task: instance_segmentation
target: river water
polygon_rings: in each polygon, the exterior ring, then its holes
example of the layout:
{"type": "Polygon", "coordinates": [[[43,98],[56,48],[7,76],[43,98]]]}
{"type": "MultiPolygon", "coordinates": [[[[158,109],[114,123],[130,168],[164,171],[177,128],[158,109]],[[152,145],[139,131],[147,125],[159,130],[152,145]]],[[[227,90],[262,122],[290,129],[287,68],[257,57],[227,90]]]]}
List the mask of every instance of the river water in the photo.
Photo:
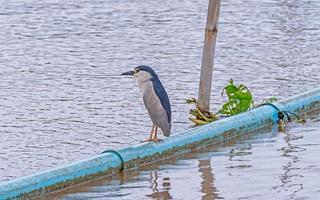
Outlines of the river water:
{"type": "Polygon", "coordinates": [[[290,124],[286,132],[278,132],[275,126],[272,130],[248,135],[244,138],[237,139],[214,147],[209,147],[196,153],[189,154],[148,166],[110,178],[105,178],[72,188],[47,196],[47,200],[78,200],[95,199],[99,200],[108,199],[122,200],[141,199],[172,199],[187,200],[202,199],[206,200],[221,199],[294,199],[320,199],[320,193],[319,183],[320,163],[318,154],[320,146],[320,114],[317,118],[310,119],[306,125],[296,124],[290,124]]]}
{"type": "MultiPolygon", "coordinates": [[[[183,131],[191,125],[188,119],[188,106],[184,103],[186,98],[197,95],[207,5],[207,1],[194,0],[190,1],[177,1],[125,0],[121,1],[75,0],[66,1],[52,0],[2,0],[0,6],[0,132],[1,136],[0,155],[0,182],[9,180],[73,161],[83,159],[107,149],[118,148],[138,143],[148,137],[152,125],[146,112],[135,80],[118,75],[137,65],[146,64],[154,67],[167,90],[171,101],[173,113],[173,134],[183,131]]],[[[236,83],[244,83],[251,89],[256,101],[275,96],[282,99],[319,86],[320,80],[319,54],[320,44],[319,36],[320,32],[320,1],[275,0],[247,1],[227,0],[222,2],[212,90],[212,109],[217,110],[225,98],[220,96],[220,92],[229,79],[233,78],[236,83]]]]}

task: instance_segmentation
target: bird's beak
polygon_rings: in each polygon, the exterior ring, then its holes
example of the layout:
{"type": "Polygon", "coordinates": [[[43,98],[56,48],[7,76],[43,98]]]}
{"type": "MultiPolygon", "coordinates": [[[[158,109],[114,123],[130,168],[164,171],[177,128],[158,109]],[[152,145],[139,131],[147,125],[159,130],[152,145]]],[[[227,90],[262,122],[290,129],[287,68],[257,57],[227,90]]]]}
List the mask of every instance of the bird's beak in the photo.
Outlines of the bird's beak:
{"type": "Polygon", "coordinates": [[[129,72],[125,72],[120,75],[134,75],[134,71],[127,71],[129,72]]]}

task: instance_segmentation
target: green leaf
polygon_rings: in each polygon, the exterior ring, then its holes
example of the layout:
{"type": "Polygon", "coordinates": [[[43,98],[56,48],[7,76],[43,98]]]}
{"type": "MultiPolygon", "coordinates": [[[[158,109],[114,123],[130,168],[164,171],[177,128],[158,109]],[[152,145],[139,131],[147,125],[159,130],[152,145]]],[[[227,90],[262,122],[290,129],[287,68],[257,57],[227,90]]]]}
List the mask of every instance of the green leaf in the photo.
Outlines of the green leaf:
{"type": "Polygon", "coordinates": [[[223,89],[225,90],[227,95],[229,99],[234,98],[235,98],[235,94],[238,90],[238,88],[236,86],[232,85],[228,85],[223,89]]]}
{"type": "Polygon", "coordinates": [[[223,91],[226,91],[228,99],[228,102],[225,103],[219,111],[220,114],[233,115],[249,110],[253,104],[253,98],[251,93],[247,87],[245,85],[241,84],[238,86],[234,86],[232,78],[229,82],[229,84],[225,87],[223,91]]]}
{"type": "Polygon", "coordinates": [[[218,113],[223,114],[230,115],[229,104],[229,102],[228,102],[226,103],[222,106],[222,107],[218,112],[218,113]]]}

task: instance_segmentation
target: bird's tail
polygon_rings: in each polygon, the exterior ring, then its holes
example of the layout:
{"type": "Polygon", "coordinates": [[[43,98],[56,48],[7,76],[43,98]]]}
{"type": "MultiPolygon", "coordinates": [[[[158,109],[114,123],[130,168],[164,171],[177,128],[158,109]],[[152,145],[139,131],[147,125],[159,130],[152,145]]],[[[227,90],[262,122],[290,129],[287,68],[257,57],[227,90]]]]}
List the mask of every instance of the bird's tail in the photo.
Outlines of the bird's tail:
{"type": "Polygon", "coordinates": [[[169,137],[171,132],[170,130],[165,130],[167,131],[163,131],[164,136],[169,137]]]}
{"type": "Polygon", "coordinates": [[[171,124],[169,124],[169,126],[164,129],[162,129],[162,131],[164,135],[164,136],[169,137],[171,132],[171,124]]]}

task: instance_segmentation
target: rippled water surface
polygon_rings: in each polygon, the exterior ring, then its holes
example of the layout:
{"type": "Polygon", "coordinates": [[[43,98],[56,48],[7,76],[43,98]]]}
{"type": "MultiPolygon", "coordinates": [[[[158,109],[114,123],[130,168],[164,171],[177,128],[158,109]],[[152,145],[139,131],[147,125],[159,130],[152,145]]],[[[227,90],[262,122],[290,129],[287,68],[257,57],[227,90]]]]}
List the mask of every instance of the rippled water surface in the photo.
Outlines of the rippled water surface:
{"type": "MultiPolygon", "coordinates": [[[[135,80],[118,75],[134,66],[144,64],[154,66],[167,90],[172,104],[173,116],[173,134],[189,128],[188,108],[184,103],[186,98],[196,96],[197,92],[207,5],[207,1],[156,1],[146,0],[142,1],[130,0],[115,1],[77,0],[64,1],[52,0],[41,1],[31,0],[2,0],[0,6],[0,132],[1,136],[0,155],[0,181],[8,180],[69,162],[82,159],[98,153],[105,149],[117,148],[138,143],[148,137],[151,124],[146,112],[135,80]]],[[[320,1],[305,0],[298,1],[274,0],[248,1],[227,0],[222,2],[219,32],[216,51],[212,100],[212,108],[216,109],[223,99],[219,94],[222,88],[231,77],[238,83],[245,83],[252,91],[257,101],[274,96],[284,98],[319,86],[320,80],[319,54],[320,44],[320,1]]],[[[230,176],[221,179],[222,188],[239,181],[235,175],[229,182],[230,176]]],[[[263,155],[251,159],[252,163],[258,163],[269,155],[269,151],[262,151],[263,155]]],[[[170,180],[181,181],[185,178],[181,168],[170,180]]],[[[194,170],[188,178],[200,181],[199,170],[194,170]]],[[[272,174],[281,174],[283,170],[265,169],[261,166],[262,171],[272,174]]],[[[271,162],[281,165],[282,161],[281,152],[275,151],[280,154],[271,162]]],[[[257,184],[252,189],[253,194],[263,188],[257,184]]],[[[284,145],[282,139],[276,139],[274,145],[284,145]]],[[[306,159],[312,159],[314,155],[312,151],[306,155],[306,159]]],[[[303,171],[302,176],[310,175],[308,171],[303,171]]],[[[192,162],[191,167],[197,168],[198,164],[192,162]]],[[[301,139],[296,141],[302,144],[306,141],[301,139]]],[[[222,174],[214,174],[219,177],[228,173],[222,174]]],[[[175,167],[180,168],[179,161],[175,167]]],[[[316,145],[311,148],[320,149],[316,145]]],[[[226,192],[225,197],[232,194],[226,192]]],[[[263,146],[269,146],[267,141],[263,146]]],[[[279,185],[278,190],[283,191],[279,185]]]]}
{"type": "Polygon", "coordinates": [[[134,199],[202,199],[206,200],[223,199],[320,199],[319,181],[320,163],[319,157],[320,139],[320,114],[317,118],[313,119],[304,125],[298,124],[290,124],[289,129],[284,133],[277,133],[277,127],[267,132],[256,134],[251,134],[244,139],[239,139],[217,147],[204,149],[200,152],[191,154],[172,160],[142,168],[142,169],[122,174],[117,177],[96,181],[48,196],[46,199],[58,200],[113,199],[129,200],[134,199]]]}

